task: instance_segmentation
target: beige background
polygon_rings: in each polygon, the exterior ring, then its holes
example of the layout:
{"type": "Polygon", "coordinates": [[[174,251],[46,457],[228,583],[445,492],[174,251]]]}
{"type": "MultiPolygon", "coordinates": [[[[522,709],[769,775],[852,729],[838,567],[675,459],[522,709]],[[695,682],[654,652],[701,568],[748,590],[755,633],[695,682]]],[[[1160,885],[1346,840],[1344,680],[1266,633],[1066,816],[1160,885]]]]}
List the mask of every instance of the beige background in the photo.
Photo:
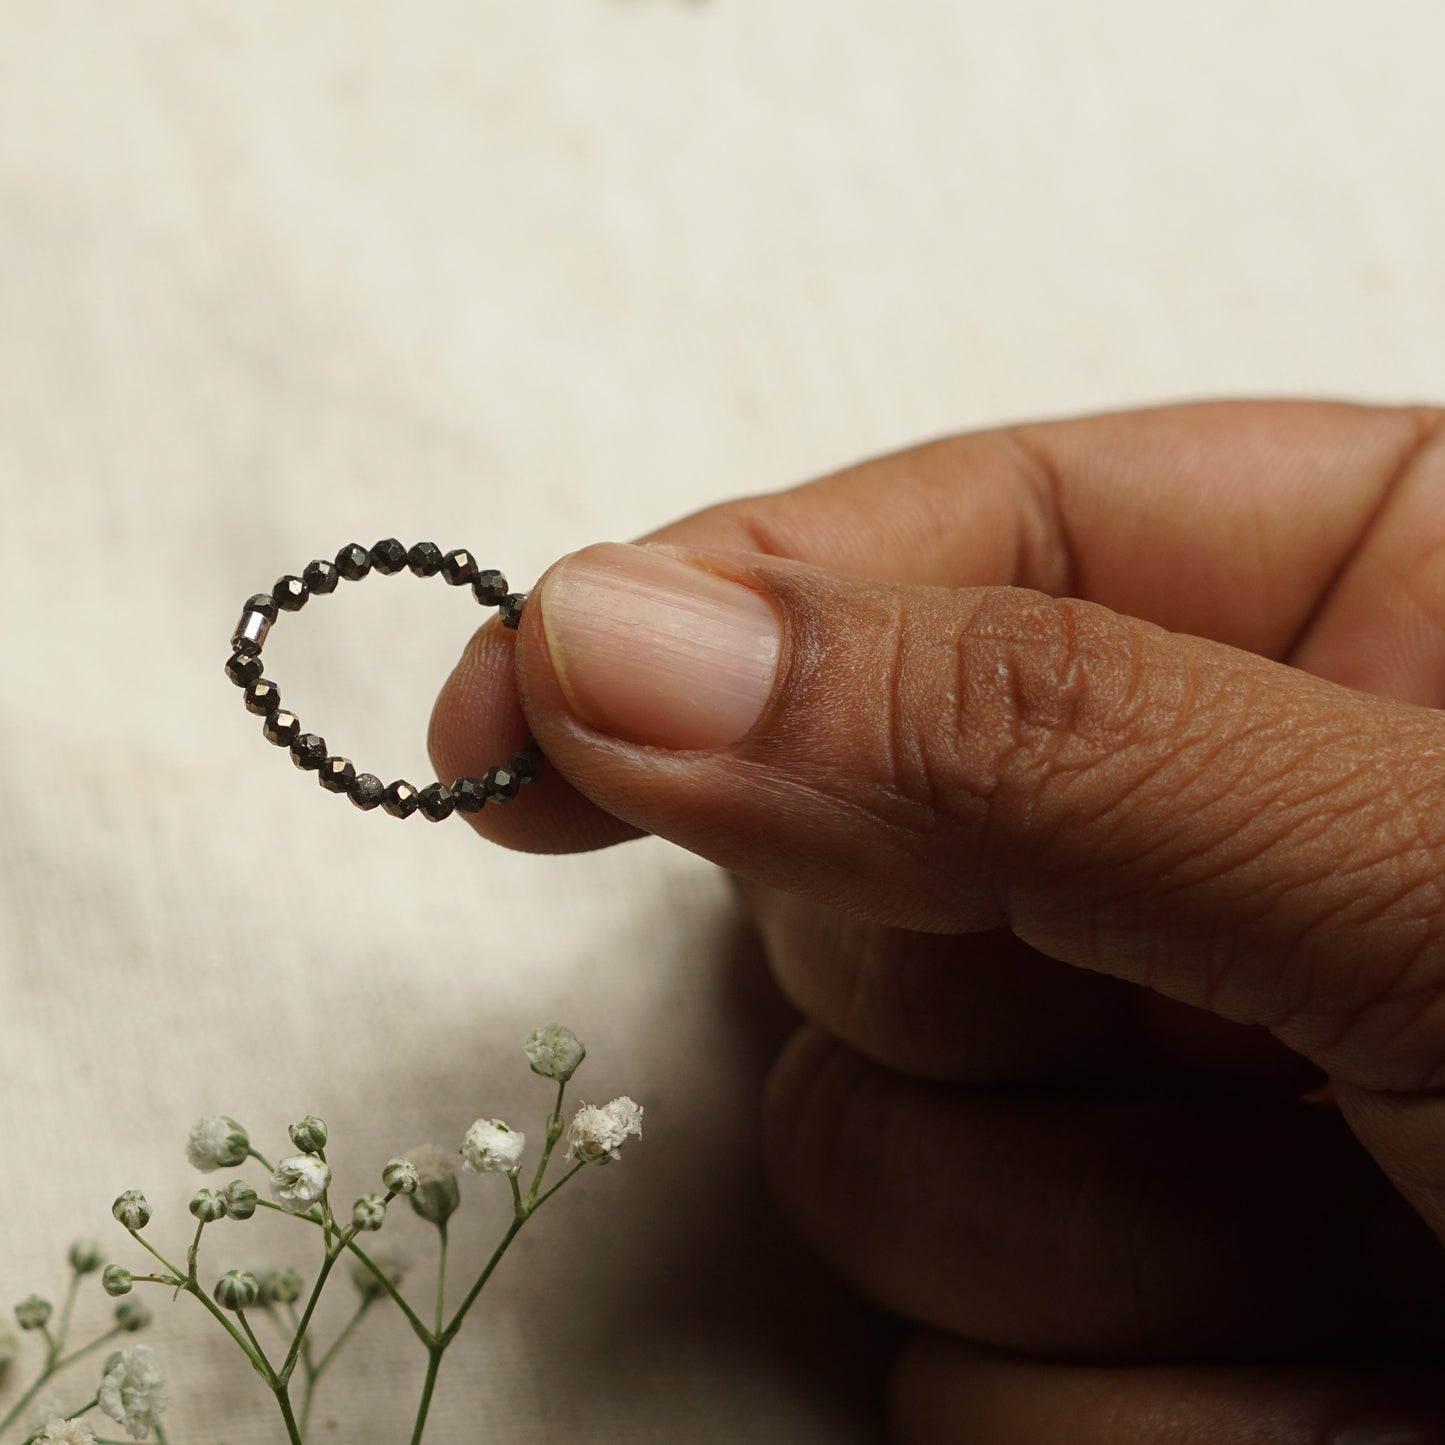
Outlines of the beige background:
{"type": "MultiPolygon", "coordinates": [[[[200,1111],[233,1112],[273,1151],[288,1119],[313,1109],[331,1121],[342,1194],[369,1187],[380,1160],[428,1135],[451,1142],[482,1112],[536,1128],[547,1098],[516,1052],[533,1023],[561,1017],[590,1042],[583,1095],[631,1091],[649,1111],[627,1160],[534,1221],[446,1369],[435,1441],[818,1442],[876,1440],[881,1346],[779,1232],[760,1195],[752,1123],[777,1020],[733,933],[723,881],[696,860],[654,843],[561,861],[507,856],[448,826],[365,817],[307,785],[265,744],[220,669],[240,599],[354,537],[464,543],[523,584],[561,552],[951,429],[1031,415],[1207,394],[1290,392],[1439,400],[1445,375],[1445,12],[1436,0],[1217,0],[1213,3],[918,0],[458,0],[454,3],[8,0],[0,18],[0,730],[5,779],[0,842],[0,1296],[58,1290],[67,1240],[97,1231],[131,1259],[105,1208],[122,1186],[152,1194],[157,1240],[184,1248],[187,1126],[200,1111]]],[[[423,780],[429,702],[477,617],[465,596],[408,579],[375,580],[311,607],[274,636],[268,667],[306,721],[373,771],[423,780]]],[[[278,1441],[269,1402],[222,1342],[175,1307],[157,1341],[174,1376],[176,1445],[278,1441]]],[[[402,1329],[373,1319],[348,1367],[382,1395],[331,1382],[319,1439],[397,1440],[421,1368],[402,1329]]],[[[456,1233],[471,1256],[506,1215],[497,1180],[472,1181],[456,1233]]],[[[260,1257],[294,1236],[228,1224],[214,1266],[260,1257]]]]}

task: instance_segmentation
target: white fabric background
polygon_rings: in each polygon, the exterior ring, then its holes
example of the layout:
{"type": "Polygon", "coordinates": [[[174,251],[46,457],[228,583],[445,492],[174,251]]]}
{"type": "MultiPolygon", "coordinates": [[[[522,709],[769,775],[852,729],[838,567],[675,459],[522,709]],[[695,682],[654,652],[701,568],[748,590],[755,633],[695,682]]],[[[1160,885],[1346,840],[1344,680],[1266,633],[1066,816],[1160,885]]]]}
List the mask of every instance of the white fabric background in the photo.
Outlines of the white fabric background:
{"type": "MultiPolygon", "coordinates": [[[[435,1441],[820,1442],[877,1440],[878,1329],[817,1277],[763,1203],[752,1140],[758,1089],[780,1022],[711,869],[658,843],[558,861],[505,855],[448,826],[365,817],[302,781],[262,740],[220,669],[240,600],[313,556],[384,535],[468,545],[523,584],[561,552],[939,433],[1004,419],[1205,394],[1290,392],[1439,400],[1445,362],[1445,12],[1436,0],[1059,1],[793,0],[342,0],[298,6],[274,0],[11,0],[0,11],[0,1028],[0,1296],[59,1290],[68,1239],[94,1231],[131,1259],[106,1205],[126,1185],[151,1193],[156,1238],[183,1249],[192,1187],[179,1147],[198,1112],[233,1112],[278,1151],[286,1121],[312,1109],[331,1121],[342,1195],[368,1187],[388,1154],[495,1112],[535,1129],[547,1102],[516,1050],[534,1022],[563,1018],[589,1041],[582,1096],[629,1091],[648,1106],[646,1138],[531,1225],[445,1369],[435,1441]]],[[[267,656],[290,704],[366,768],[423,781],[429,702],[477,617],[463,595],[399,578],[346,590],[279,628],[267,656]]],[[[224,1340],[159,1300],[177,1445],[279,1441],[270,1403],[224,1340]]],[[[373,1318],[321,1404],[322,1439],[401,1439],[422,1365],[397,1322],[373,1318]]],[[[506,1216],[498,1180],[473,1181],[454,1233],[474,1255],[506,1216]]],[[[293,1236],[257,1225],[218,1227],[217,1269],[293,1236]]]]}

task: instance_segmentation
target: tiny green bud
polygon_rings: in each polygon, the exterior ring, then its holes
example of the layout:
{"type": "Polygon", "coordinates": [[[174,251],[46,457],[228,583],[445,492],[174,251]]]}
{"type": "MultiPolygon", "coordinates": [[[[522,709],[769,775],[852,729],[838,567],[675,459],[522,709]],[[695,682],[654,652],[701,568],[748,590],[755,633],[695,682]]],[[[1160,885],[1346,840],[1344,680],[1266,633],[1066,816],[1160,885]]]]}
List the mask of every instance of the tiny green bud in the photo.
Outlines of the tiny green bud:
{"type": "Polygon", "coordinates": [[[116,1297],[129,1293],[133,1286],[133,1275],[127,1268],[117,1264],[112,1264],[105,1267],[102,1277],[102,1287],[109,1296],[116,1297]]]}
{"type": "Polygon", "coordinates": [[[258,1206],[258,1192],[244,1180],[237,1179],[230,1182],[222,1192],[222,1196],[225,1213],[232,1218],[239,1220],[249,1219],[255,1213],[258,1206]]]}
{"type": "Polygon", "coordinates": [[[414,1165],[404,1158],[394,1158],[385,1165],[382,1172],[382,1181],[388,1190],[396,1194],[409,1195],[416,1191],[419,1181],[418,1171],[414,1165]]]}
{"type": "Polygon", "coordinates": [[[225,1199],[221,1191],[209,1188],[202,1188],[196,1192],[189,1203],[189,1212],[204,1224],[217,1221],[226,1215],[225,1199]]]}
{"type": "Polygon", "coordinates": [[[569,1080],[585,1058],[586,1048],[571,1030],[555,1023],[536,1028],[523,1044],[524,1053],[534,1073],[563,1082],[569,1080]]]}
{"type": "Polygon", "coordinates": [[[353,1205],[352,1222],[361,1231],[372,1231],[379,1230],[384,1222],[386,1211],[386,1202],[382,1194],[368,1193],[357,1199],[353,1205]]]}
{"type": "Polygon", "coordinates": [[[73,1241],[68,1253],[69,1264],[76,1273],[82,1275],[89,1274],[102,1267],[105,1262],[103,1248],[99,1242],[93,1239],[85,1238],[73,1241]]]}
{"type": "Polygon", "coordinates": [[[136,1332],[146,1327],[152,1321],[152,1311],[138,1300],[126,1300],[115,1309],[116,1324],[122,1329],[129,1332],[136,1332]]]}
{"type": "Polygon", "coordinates": [[[454,1153],[433,1144],[425,1144],[410,1151],[410,1161],[416,1168],[418,1184],[410,1199],[414,1211],[421,1217],[438,1226],[444,1225],[461,1201],[454,1153]]]}
{"type": "Polygon", "coordinates": [[[262,1275],[259,1282],[261,1303],[268,1303],[291,1304],[298,1300],[304,1288],[302,1279],[298,1272],[289,1267],[277,1270],[270,1270],[262,1275]]]}
{"type": "Polygon", "coordinates": [[[38,1295],[32,1294],[15,1306],[15,1315],[21,1329],[27,1331],[42,1329],[47,1324],[52,1312],[52,1304],[38,1295]]]}
{"type": "Polygon", "coordinates": [[[289,1127],[289,1135],[294,1145],[305,1154],[319,1154],[326,1146],[328,1138],[328,1130],[324,1121],[313,1115],[309,1115],[289,1127]]]}
{"type": "Polygon", "coordinates": [[[260,1293],[259,1283],[255,1275],[245,1270],[233,1269],[225,1272],[217,1282],[213,1294],[215,1301],[225,1309],[236,1311],[249,1308],[257,1303],[260,1293]]]}
{"type": "Polygon", "coordinates": [[[143,1193],[137,1190],[127,1190],[114,1201],[112,1207],[113,1216],[129,1230],[141,1230],[152,1216],[152,1210],[143,1193]]]}

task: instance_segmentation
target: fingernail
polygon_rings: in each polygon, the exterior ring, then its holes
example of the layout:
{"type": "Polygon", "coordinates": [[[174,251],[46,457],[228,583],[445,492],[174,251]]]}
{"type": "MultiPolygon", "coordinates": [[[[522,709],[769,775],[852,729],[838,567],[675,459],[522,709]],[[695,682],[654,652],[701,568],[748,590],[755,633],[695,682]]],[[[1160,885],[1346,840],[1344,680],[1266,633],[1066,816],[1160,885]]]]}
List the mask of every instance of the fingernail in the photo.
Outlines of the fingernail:
{"type": "Polygon", "coordinates": [[[771,691],[780,649],[780,623],[770,603],[752,589],[650,548],[601,543],[566,558],[549,573],[540,590],[543,629],[556,673],[573,714],[594,728],[634,742],[684,750],[721,748],[740,740],[756,723],[771,691]]]}
{"type": "Polygon", "coordinates": [[[1445,1445],[1445,1424],[1417,1416],[1391,1416],[1359,1421],[1339,1428],[1329,1438],[1329,1445],[1445,1445]]]}

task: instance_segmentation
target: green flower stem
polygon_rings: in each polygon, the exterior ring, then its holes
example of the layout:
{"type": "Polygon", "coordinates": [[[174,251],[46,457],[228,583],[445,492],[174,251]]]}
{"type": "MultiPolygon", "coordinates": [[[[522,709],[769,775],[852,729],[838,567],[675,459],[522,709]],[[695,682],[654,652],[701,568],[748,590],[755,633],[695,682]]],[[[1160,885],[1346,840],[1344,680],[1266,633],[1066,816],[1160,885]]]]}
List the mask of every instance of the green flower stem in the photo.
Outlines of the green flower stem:
{"type": "Polygon", "coordinates": [[[304,1436],[299,1427],[294,1414],[285,1383],[274,1386],[275,1395],[288,1433],[289,1445],[304,1445],[304,1436]]]}
{"type": "Polygon", "coordinates": [[[248,1320],[244,1309],[237,1309],[235,1313],[247,1338],[250,1342],[257,1356],[265,1367],[269,1377],[274,1381],[275,1373],[267,1357],[248,1320]]]}
{"type": "Polygon", "coordinates": [[[0,1422],[0,1435],[13,1424],[49,1380],[72,1363],[91,1353],[123,1332],[122,1327],[116,1325],[86,1345],[78,1348],[67,1355],[46,1364],[38,1378],[30,1385],[0,1422]]]}
{"type": "Polygon", "coordinates": [[[300,1421],[300,1427],[303,1437],[307,1432],[314,1393],[320,1377],[346,1343],[370,1307],[375,1301],[374,1295],[362,1299],[357,1310],[321,1358],[313,1364],[309,1336],[305,1338],[303,1345],[302,1363],[305,1374],[305,1384],[300,1421]]]}
{"type": "Polygon", "coordinates": [[[340,1232],[334,1246],[327,1246],[321,1267],[286,1358],[278,1374],[279,1381],[282,1387],[288,1383],[297,1363],[311,1318],[330,1272],[344,1247],[349,1246],[359,1229],[354,1225],[340,1232]]]}
{"type": "Polygon", "coordinates": [[[275,1169],[274,1165],[253,1147],[248,1147],[247,1153],[249,1157],[254,1159],[258,1162],[266,1169],[268,1173],[274,1173],[275,1169]]]}
{"type": "Polygon", "coordinates": [[[192,1294],[222,1325],[249,1359],[254,1369],[271,1385],[275,1376],[262,1356],[258,1355],[247,1341],[205,1291],[201,1289],[194,1275],[184,1275],[133,1228],[128,1233],[163,1265],[170,1271],[177,1283],[178,1293],[181,1289],[192,1294]]]}
{"type": "Polygon", "coordinates": [[[529,1212],[533,1212],[560,1190],[564,1184],[587,1166],[587,1161],[581,1159],[551,1187],[529,1206],[529,1212]]]}
{"type": "Polygon", "coordinates": [[[63,1350],[68,1337],[72,1314],[81,1278],[79,1272],[73,1272],[68,1285],[52,1347],[52,1359],[58,1357],[63,1350]]]}
{"type": "MultiPolygon", "coordinates": [[[[71,1412],[64,1416],[66,1420],[79,1418],[97,1406],[98,1396],[80,1408],[71,1412]]],[[[42,1426],[29,1434],[22,1445],[30,1445],[44,1433],[45,1426],[42,1426]]]]}
{"type": "Polygon", "coordinates": [[[443,1327],[445,1299],[445,1279],[447,1255],[448,1235],[446,1224],[442,1222],[437,1225],[439,1240],[439,1251],[435,1311],[435,1321],[434,1332],[439,1336],[443,1327]]]}
{"type": "Polygon", "coordinates": [[[420,1445],[422,1438],[442,1356],[445,1346],[438,1344],[430,1348],[428,1366],[412,1435],[410,1445],[420,1445]]]}
{"type": "Polygon", "coordinates": [[[554,1147],[561,1134],[561,1114],[566,1085],[566,1081],[562,1079],[559,1083],[554,1109],[546,1124],[543,1150],[526,1201],[526,1209],[530,1210],[534,1205],[554,1147]]]}
{"type": "MultiPolygon", "coordinates": [[[[384,1273],[349,1236],[345,1241],[345,1247],[357,1256],[405,1316],[421,1342],[429,1349],[434,1342],[434,1336],[384,1273]]],[[[257,1200],[261,1206],[319,1226],[322,1219],[313,1211],[292,1214],[280,1206],[264,1200],[257,1200]]],[[[387,1200],[393,1197],[389,1192],[387,1200]]]]}
{"type": "Polygon", "coordinates": [[[167,1445],[167,1437],[163,1427],[157,1418],[154,1422],[154,1428],[158,1445],[167,1445]]]}
{"type": "Polygon", "coordinates": [[[202,1235],[205,1225],[205,1220],[198,1221],[194,1237],[187,1254],[188,1268],[187,1273],[190,1280],[195,1283],[197,1276],[197,1257],[202,1235]]]}

